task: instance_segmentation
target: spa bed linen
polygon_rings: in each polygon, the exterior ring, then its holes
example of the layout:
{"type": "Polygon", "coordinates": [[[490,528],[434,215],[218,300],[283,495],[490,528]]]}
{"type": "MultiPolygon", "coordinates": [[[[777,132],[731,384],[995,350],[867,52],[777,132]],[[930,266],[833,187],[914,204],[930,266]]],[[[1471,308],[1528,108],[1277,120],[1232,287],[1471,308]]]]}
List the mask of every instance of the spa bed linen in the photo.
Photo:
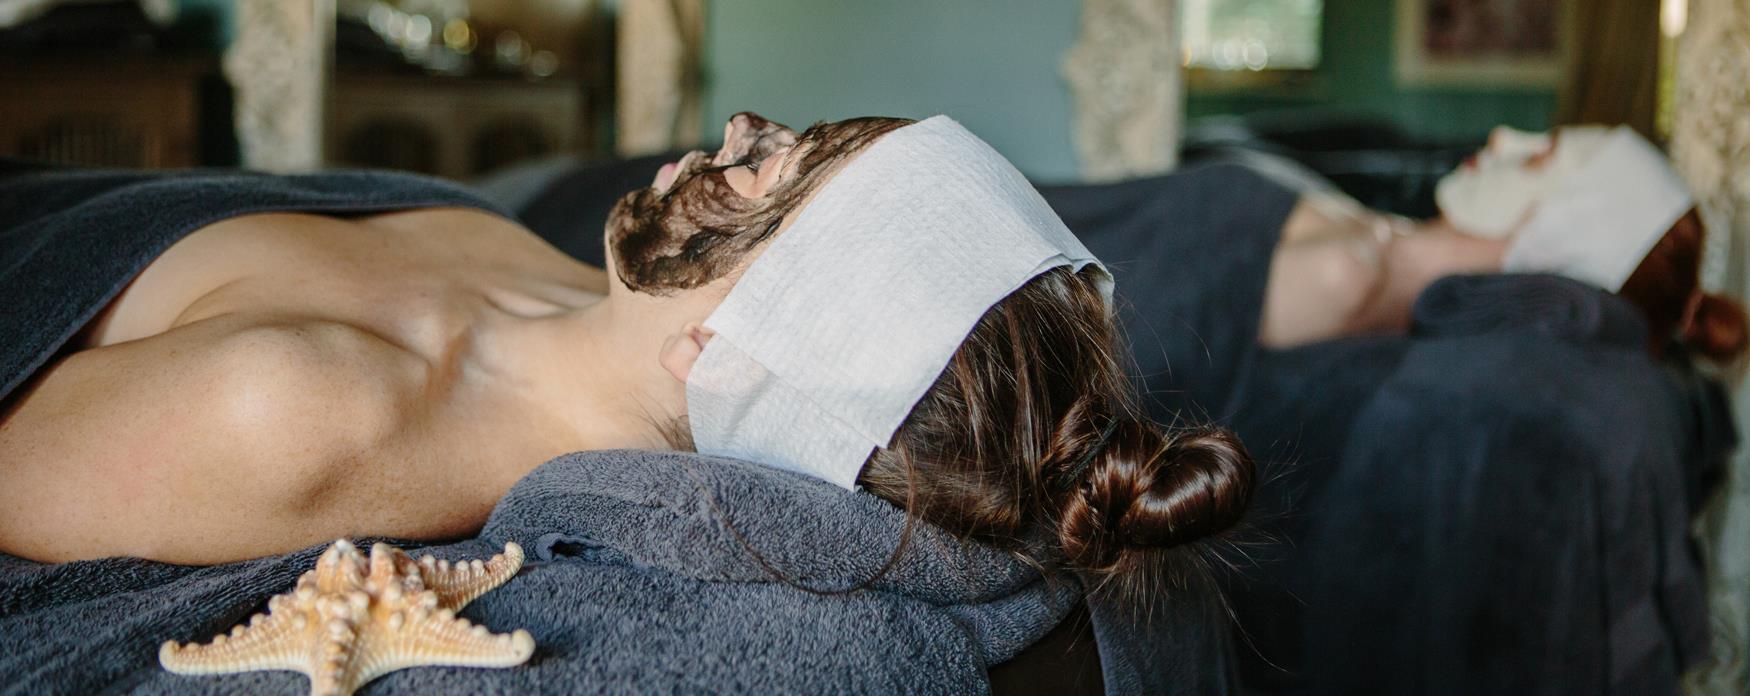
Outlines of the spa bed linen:
{"type": "Polygon", "coordinates": [[[1256,566],[1233,589],[1249,644],[1238,647],[1246,688],[1320,694],[1644,694],[1675,693],[1682,669],[1705,654],[1707,620],[1699,560],[1688,537],[1689,522],[1735,438],[1721,389],[1676,358],[1663,365],[1649,358],[1645,322],[1627,301],[1572,280],[1544,275],[1449,276],[1423,291],[1408,335],[1340,339],[1281,351],[1259,349],[1254,340],[1269,259],[1295,193],[1240,166],[1206,166],[1161,179],[1044,191],[1061,216],[1116,273],[1126,323],[1157,419],[1210,419],[1233,428],[1274,475],[1257,502],[1268,530],[1285,542],[1255,553],[1256,566]]]}
{"type": "MultiPolygon", "coordinates": [[[[1508,275],[1448,278],[1420,297],[1408,335],[1346,338],[1283,351],[1263,350],[1255,341],[1272,251],[1300,193],[1242,164],[1195,164],[1170,175],[1110,184],[1042,187],[1046,200],[1116,276],[1118,305],[1152,416],[1163,422],[1215,422],[1234,428],[1266,469],[1255,522],[1279,543],[1251,547],[1253,562],[1229,590],[1245,637],[1234,646],[1246,691],[1302,694],[1675,693],[1682,670],[1704,654],[1708,625],[1698,560],[1687,527],[1736,437],[1722,389],[1677,358],[1662,364],[1647,356],[1644,320],[1622,299],[1564,278],[1508,275]]],[[[547,190],[518,209],[530,227],[570,253],[599,259],[607,187],[649,180],[663,157],[551,170],[547,190]]]]}
{"type": "Polygon", "coordinates": [[[6,314],[0,322],[0,403],[39,369],[158,256],[189,233],[223,219],[258,212],[309,212],[340,216],[361,215],[425,207],[456,206],[484,209],[510,218],[509,214],[461,186],[431,178],[363,171],[289,177],[220,170],[164,173],[36,167],[0,158],[0,298],[5,298],[6,314]]]}
{"type": "MultiPolygon", "coordinates": [[[[814,593],[857,586],[885,564],[905,529],[904,513],[873,497],[749,463],[672,453],[611,451],[572,454],[546,462],[514,486],[477,537],[415,550],[447,559],[483,558],[515,540],[531,559],[517,577],[467,606],[460,614],[499,633],[526,627],[538,645],[528,665],[507,669],[419,668],[394,672],[365,687],[365,693],[502,692],[856,692],[979,693],[989,690],[987,669],[1010,659],[1054,628],[1083,599],[1076,579],[1043,576],[1014,558],[919,525],[895,567],[860,592],[814,593]]],[[[193,229],[251,211],[300,211],[347,215],[436,205],[497,209],[465,188],[425,178],[359,171],[284,178],[222,171],[159,174],[39,169],[0,160],[0,293],[9,303],[0,327],[0,399],[20,387],[157,255],[193,229]]],[[[155,659],[162,641],[204,641],[262,609],[267,598],[288,589],[322,549],[315,547],[292,554],[208,567],[187,567],[123,558],[45,565],[0,554],[0,691],[39,693],[299,693],[308,688],[304,676],[286,671],[189,678],[164,672],[155,659]]],[[[1106,693],[1220,693],[1229,690],[1228,654],[1210,604],[1184,592],[1141,622],[1094,601],[1088,609],[1106,693]]]]}
{"type": "MultiPolygon", "coordinates": [[[[416,550],[447,559],[485,558],[511,540],[525,546],[530,561],[516,578],[471,603],[460,615],[498,632],[528,628],[538,645],[529,664],[508,669],[416,668],[390,673],[366,688],[365,693],[462,693],[495,692],[973,693],[985,690],[985,667],[1009,658],[1056,623],[1080,596],[1074,583],[1049,583],[1003,554],[958,543],[921,526],[897,566],[865,592],[845,596],[810,594],[771,577],[736,536],[801,587],[842,590],[874,575],[888,559],[905,526],[902,514],[882,501],[743,462],[635,451],[576,453],[544,464],[506,494],[478,538],[416,550]]],[[[0,558],[0,668],[9,688],[36,693],[83,693],[119,689],[134,693],[298,693],[308,687],[302,674],[281,671],[195,677],[170,674],[156,665],[159,642],[205,640],[259,610],[267,596],[286,590],[322,549],[314,548],[283,556],[197,569],[121,558],[50,565],[0,558]]]]}

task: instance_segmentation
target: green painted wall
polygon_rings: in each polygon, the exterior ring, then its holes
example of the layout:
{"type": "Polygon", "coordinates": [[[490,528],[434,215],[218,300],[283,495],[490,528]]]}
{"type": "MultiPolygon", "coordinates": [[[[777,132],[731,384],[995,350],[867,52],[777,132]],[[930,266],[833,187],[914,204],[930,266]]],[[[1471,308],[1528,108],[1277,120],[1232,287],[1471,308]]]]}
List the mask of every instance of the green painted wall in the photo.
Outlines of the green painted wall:
{"type": "MultiPolygon", "coordinates": [[[[817,120],[874,114],[912,116],[949,113],[988,140],[1031,176],[1058,180],[1074,178],[1077,169],[1069,136],[1070,96],[1058,70],[1062,55],[1073,43],[1079,24],[1079,3],[1069,0],[896,0],[857,3],[814,0],[721,0],[711,3],[706,49],[706,132],[713,133],[736,111],[753,110],[798,127],[817,120]]],[[[1480,139],[1492,125],[1503,122],[1526,128],[1547,128],[1555,107],[1554,91],[1547,88],[1399,88],[1393,69],[1394,0],[1325,0],[1323,66],[1304,84],[1239,92],[1191,93],[1186,106],[1191,116],[1303,107],[1343,108],[1393,117],[1414,135],[1443,142],[1480,139]]]]}
{"type": "MultiPolygon", "coordinates": [[[[1060,74],[1061,57],[1073,42],[1079,25],[1079,3],[1072,0],[884,0],[878,3],[813,0],[717,0],[710,3],[706,52],[706,131],[713,134],[734,111],[753,110],[799,127],[815,121],[874,114],[920,117],[947,112],[992,143],[1031,176],[1055,180],[1074,179],[1077,167],[1070,138],[1071,98],[1060,74]]],[[[1441,141],[1476,141],[1498,122],[1536,130],[1549,126],[1555,109],[1555,91],[1547,88],[1407,88],[1396,85],[1393,61],[1394,0],[1325,0],[1322,66],[1305,83],[1239,92],[1191,92],[1185,104],[1191,117],[1309,107],[1350,109],[1392,117],[1414,135],[1441,141]]],[[[234,0],[182,0],[182,12],[197,22],[212,22],[220,46],[230,38],[234,0]]]]}
{"type": "Polygon", "coordinates": [[[798,128],[816,121],[867,115],[923,117],[946,112],[980,135],[1030,175],[1051,179],[1073,179],[1077,170],[1068,128],[1071,118],[1068,93],[1059,73],[1060,56],[1072,43],[1078,27],[1079,3],[1065,0],[885,0],[881,2],[843,2],[815,0],[722,0],[711,3],[706,48],[705,133],[716,135],[731,114],[748,109],[798,128]]]}
{"type": "Polygon", "coordinates": [[[178,23],[196,26],[201,33],[205,35],[210,47],[216,50],[228,45],[234,33],[233,19],[235,11],[235,0],[180,0],[178,23]]]}
{"type": "Polygon", "coordinates": [[[1192,117],[1302,107],[1327,107],[1361,111],[1391,117],[1412,134],[1439,141],[1469,141],[1482,138],[1495,124],[1505,123],[1530,130],[1549,127],[1557,104],[1553,88],[1448,88],[1400,87],[1396,81],[1394,61],[1395,0],[1325,0],[1322,39],[1323,54],[1320,68],[1303,84],[1238,92],[1207,93],[1195,91],[1187,96],[1187,111],[1192,117]]]}

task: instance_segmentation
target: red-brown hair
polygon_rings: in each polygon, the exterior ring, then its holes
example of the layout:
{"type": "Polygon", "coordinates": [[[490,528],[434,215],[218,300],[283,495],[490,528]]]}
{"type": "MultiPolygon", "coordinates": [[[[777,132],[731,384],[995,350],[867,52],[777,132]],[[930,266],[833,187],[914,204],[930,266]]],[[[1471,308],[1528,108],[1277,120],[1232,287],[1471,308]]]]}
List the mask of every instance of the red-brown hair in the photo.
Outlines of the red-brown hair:
{"type": "Polygon", "coordinates": [[[1696,299],[1700,286],[1700,264],[1705,231],[1698,213],[1692,209],[1678,220],[1653,248],[1617,293],[1638,306],[1647,318],[1651,331],[1652,349],[1660,355],[1673,339],[1695,354],[1722,363],[1735,359],[1750,346],[1750,324],[1742,307],[1733,300],[1717,294],[1703,293],[1696,299]]]}

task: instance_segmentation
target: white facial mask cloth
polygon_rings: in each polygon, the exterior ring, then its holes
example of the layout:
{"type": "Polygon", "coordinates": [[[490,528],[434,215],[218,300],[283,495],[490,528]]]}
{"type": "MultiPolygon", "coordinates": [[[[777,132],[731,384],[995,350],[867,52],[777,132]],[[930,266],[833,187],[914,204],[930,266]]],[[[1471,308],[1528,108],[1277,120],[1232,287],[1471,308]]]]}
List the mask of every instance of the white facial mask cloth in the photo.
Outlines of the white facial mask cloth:
{"type": "MultiPolygon", "coordinates": [[[[689,423],[699,452],[742,459],[814,476],[851,490],[868,455],[886,444],[985,311],[1037,275],[1055,267],[1099,264],[1016,169],[985,143],[943,115],[891,131],[861,153],[822,187],[793,222],[753,263],[705,325],[716,333],[691,369],[686,386],[689,423]]],[[[1099,265],[1110,308],[1111,276],[1099,265]]]]}
{"type": "MultiPolygon", "coordinates": [[[[1552,141],[1548,133],[1527,133],[1502,127],[1490,136],[1491,145],[1475,155],[1472,161],[1443,177],[1436,186],[1436,201],[1441,213],[1466,233],[1493,238],[1504,238],[1512,232],[1568,163],[1566,157],[1557,158],[1535,171],[1527,166],[1528,161],[1549,149],[1552,141]]],[[[1565,146],[1559,152],[1566,156],[1574,150],[1565,146]]]]}
{"type": "MultiPolygon", "coordinates": [[[[1693,206],[1695,201],[1684,183],[1659,150],[1625,125],[1612,129],[1582,167],[1567,175],[1538,202],[1529,219],[1509,243],[1503,266],[1508,272],[1551,272],[1617,292],[1661,237],[1693,206]]],[[[1564,136],[1557,136],[1558,150],[1564,136]]]]}

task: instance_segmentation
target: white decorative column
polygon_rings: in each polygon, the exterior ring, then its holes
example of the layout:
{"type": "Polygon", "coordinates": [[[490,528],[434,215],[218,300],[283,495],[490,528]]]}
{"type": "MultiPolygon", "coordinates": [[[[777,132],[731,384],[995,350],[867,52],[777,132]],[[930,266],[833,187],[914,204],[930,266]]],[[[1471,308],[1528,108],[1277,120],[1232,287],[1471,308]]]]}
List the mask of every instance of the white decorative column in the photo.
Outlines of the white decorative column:
{"type": "Polygon", "coordinates": [[[648,154],[691,146],[701,141],[702,100],[700,79],[706,0],[620,0],[617,45],[617,151],[624,156],[648,154]]]}
{"type": "Polygon", "coordinates": [[[234,40],[223,57],[223,71],[234,89],[236,128],[244,167],[276,172],[297,172],[317,169],[323,164],[323,117],[335,19],[333,0],[236,0],[234,40]]]}
{"type": "MultiPolygon", "coordinates": [[[[1703,276],[1710,289],[1743,299],[1750,294],[1750,5],[1740,0],[1688,0],[1687,21],[1677,43],[1670,148],[1673,159],[1697,194],[1708,240],[1703,276]]],[[[1687,694],[1750,694],[1750,667],[1745,654],[1750,645],[1750,452],[1743,445],[1732,461],[1721,494],[1706,508],[1701,528],[1709,575],[1714,661],[1691,672],[1685,684],[1687,694]]],[[[1734,399],[1740,434],[1750,434],[1750,389],[1740,382],[1734,399]]]]}
{"type": "Polygon", "coordinates": [[[1107,181],[1166,172],[1176,164],[1183,114],[1182,75],[1178,36],[1175,23],[1176,0],[1082,0],[1080,36],[1064,58],[1062,71],[1070,86],[1074,102],[1073,137],[1084,181],[1107,181]]]}

